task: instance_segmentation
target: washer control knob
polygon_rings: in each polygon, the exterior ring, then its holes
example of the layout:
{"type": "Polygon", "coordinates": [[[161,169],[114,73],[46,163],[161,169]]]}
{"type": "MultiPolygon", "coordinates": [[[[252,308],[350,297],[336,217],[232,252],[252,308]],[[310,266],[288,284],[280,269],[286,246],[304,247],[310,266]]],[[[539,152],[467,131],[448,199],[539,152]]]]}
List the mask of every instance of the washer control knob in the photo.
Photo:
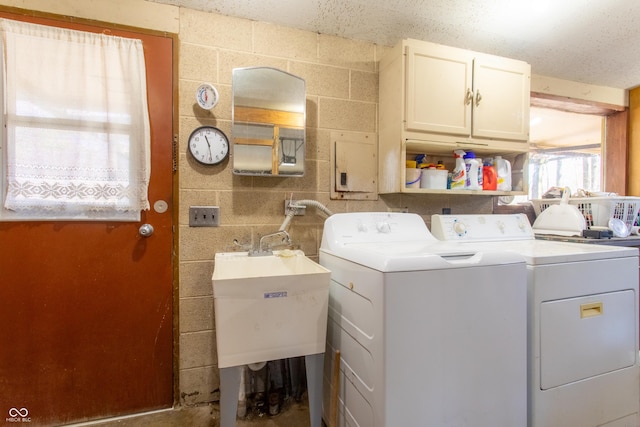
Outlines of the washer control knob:
{"type": "Polygon", "coordinates": [[[378,232],[383,233],[388,233],[391,231],[389,223],[385,221],[381,221],[376,223],[376,228],[378,232]]]}

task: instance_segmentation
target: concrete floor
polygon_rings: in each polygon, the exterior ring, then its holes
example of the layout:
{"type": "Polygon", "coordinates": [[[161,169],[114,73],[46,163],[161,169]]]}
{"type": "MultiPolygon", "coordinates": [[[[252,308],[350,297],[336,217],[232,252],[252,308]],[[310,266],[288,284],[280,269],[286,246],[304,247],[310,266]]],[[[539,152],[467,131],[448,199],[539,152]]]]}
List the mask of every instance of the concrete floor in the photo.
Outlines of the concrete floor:
{"type": "MultiPolygon", "coordinates": [[[[198,406],[188,406],[138,415],[75,425],[77,427],[83,426],[102,427],[184,427],[219,427],[219,408],[217,404],[207,404],[198,406]]],[[[299,402],[294,402],[283,405],[283,410],[275,416],[250,414],[244,419],[238,419],[235,427],[309,427],[310,423],[307,400],[299,402]]]]}

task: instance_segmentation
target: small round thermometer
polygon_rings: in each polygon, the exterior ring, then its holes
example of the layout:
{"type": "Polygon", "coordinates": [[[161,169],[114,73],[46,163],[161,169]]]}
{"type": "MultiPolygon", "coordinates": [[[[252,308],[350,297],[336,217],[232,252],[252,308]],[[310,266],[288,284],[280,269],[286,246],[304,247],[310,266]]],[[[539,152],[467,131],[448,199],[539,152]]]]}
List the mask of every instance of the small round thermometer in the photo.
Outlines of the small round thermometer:
{"type": "Polygon", "coordinates": [[[219,99],[219,95],[217,90],[212,84],[208,83],[203,83],[196,89],[196,100],[199,106],[204,109],[209,110],[213,108],[217,104],[219,99]]]}
{"type": "Polygon", "coordinates": [[[195,129],[189,137],[188,144],[188,150],[195,160],[204,165],[215,165],[220,163],[228,157],[229,153],[229,142],[224,132],[217,128],[212,126],[202,126],[195,129]]]}

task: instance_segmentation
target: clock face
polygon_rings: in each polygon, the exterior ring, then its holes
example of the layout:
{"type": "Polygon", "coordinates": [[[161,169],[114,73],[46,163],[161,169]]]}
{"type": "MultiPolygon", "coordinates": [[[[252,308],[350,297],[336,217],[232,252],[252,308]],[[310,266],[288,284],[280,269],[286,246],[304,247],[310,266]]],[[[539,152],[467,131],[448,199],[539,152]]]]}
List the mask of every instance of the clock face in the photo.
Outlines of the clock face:
{"type": "Polygon", "coordinates": [[[219,97],[217,89],[209,83],[203,83],[197,88],[196,93],[196,100],[199,106],[204,109],[210,110],[218,103],[219,97]]]}
{"type": "Polygon", "coordinates": [[[206,165],[215,165],[220,163],[228,157],[229,151],[229,143],[225,134],[218,128],[211,126],[203,126],[194,130],[189,137],[188,146],[188,150],[197,162],[206,165]]]}

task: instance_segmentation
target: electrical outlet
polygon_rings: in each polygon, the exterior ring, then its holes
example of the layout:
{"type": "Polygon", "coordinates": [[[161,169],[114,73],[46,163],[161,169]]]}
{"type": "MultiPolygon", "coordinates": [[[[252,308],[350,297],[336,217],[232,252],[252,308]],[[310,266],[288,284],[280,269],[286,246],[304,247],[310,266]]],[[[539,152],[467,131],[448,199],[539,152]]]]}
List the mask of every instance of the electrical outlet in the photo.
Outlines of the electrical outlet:
{"type": "Polygon", "coordinates": [[[219,207],[215,206],[191,206],[189,209],[189,227],[215,227],[219,226],[220,220],[219,215],[219,207]]]}
{"type": "MultiPolygon", "coordinates": [[[[306,206],[299,206],[301,207],[296,207],[295,210],[294,216],[301,216],[305,215],[305,212],[306,206]]],[[[295,205],[295,200],[293,201],[289,200],[285,200],[284,203],[284,211],[285,215],[287,215],[289,211],[290,207],[289,208],[290,204],[291,203],[295,205]]]]}

